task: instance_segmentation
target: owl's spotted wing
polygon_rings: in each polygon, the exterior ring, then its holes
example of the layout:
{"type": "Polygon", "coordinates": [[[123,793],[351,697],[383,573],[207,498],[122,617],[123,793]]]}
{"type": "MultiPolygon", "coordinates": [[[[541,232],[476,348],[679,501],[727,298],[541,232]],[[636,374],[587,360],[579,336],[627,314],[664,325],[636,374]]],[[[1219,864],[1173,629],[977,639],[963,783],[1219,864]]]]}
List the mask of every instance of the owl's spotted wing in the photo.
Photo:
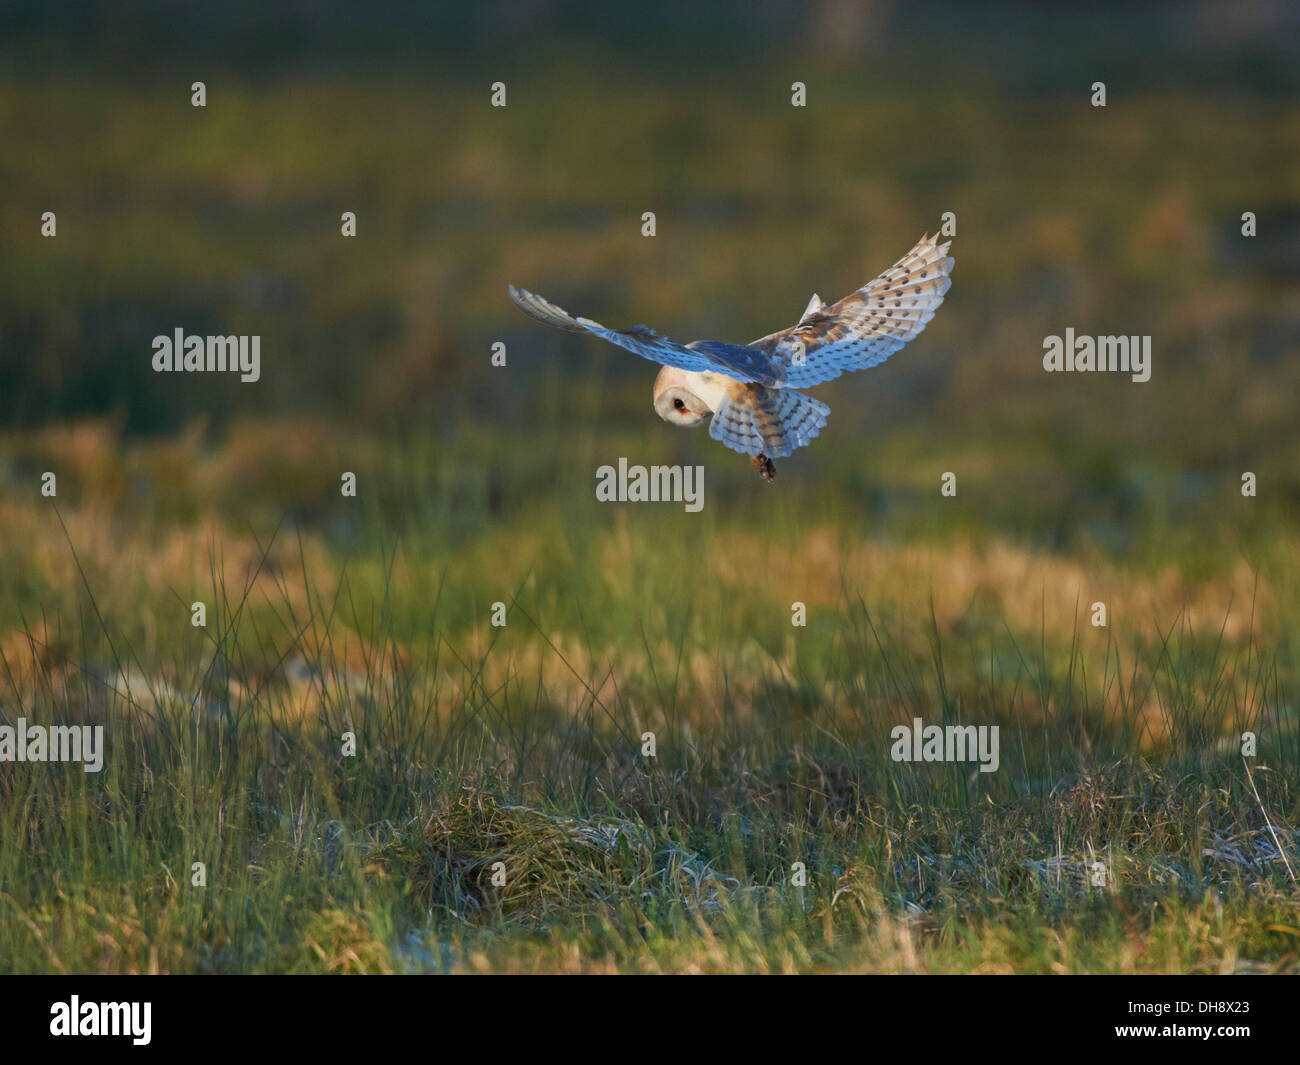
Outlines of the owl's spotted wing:
{"type": "Polygon", "coordinates": [[[751,456],[764,455],[770,458],[780,458],[811,442],[825,425],[830,411],[827,405],[803,393],[794,390],[768,388],[757,385],[738,385],[718,405],[710,423],[709,434],[731,449],[751,456]]]}
{"type": "Polygon", "coordinates": [[[923,330],[941,304],[949,286],[953,259],[947,256],[950,243],[938,244],[937,237],[924,237],[902,259],[867,285],[829,307],[814,296],[797,325],[744,346],[704,340],[681,346],[641,325],[615,330],[588,319],[574,317],[538,295],[510,286],[510,298],[534,319],[557,328],[588,332],[655,362],[694,372],[713,371],[743,383],[753,383],[773,389],[804,388],[838,377],[841,373],[877,366],[923,330]]]}
{"type": "Polygon", "coordinates": [[[949,274],[955,261],[947,255],[950,243],[938,244],[936,237],[924,237],[903,258],[867,285],[834,304],[815,310],[812,305],[797,325],[754,342],[749,347],[770,356],[773,374],[791,388],[808,387],[837,377],[844,372],[864,369],[880,364],[923,330],[941,304],[950,284],[949,274]]]}
{"type": "Polygon", "coordinates": [[[511,285],[508,290],[513,302],[537,321],[564,330],[590,333],[654,362],[693,372],[707,371],[720,373],[742,382],[776,383],[770,372],[770,357],[747,347],[716,342],[697,342],[684,346],[658,334],[642,324],[623,329],[612,329],[586,318],[575,318],[543,297],[511,285]]]}

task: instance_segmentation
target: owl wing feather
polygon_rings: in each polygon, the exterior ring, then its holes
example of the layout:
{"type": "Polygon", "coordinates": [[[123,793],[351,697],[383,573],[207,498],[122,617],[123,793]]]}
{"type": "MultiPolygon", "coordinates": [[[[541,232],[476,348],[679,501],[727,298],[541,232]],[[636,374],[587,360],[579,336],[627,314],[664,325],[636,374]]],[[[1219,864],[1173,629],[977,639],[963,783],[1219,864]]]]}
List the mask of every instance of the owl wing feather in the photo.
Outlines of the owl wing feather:
{"type": "Polygon", "coordinates": [[[575,318],[543,297],[511,285],[508,290],[513,302],[537,321],[557,328],[578,332],[588,332],[651,361],[688,371],[721,373],[739,381],[777,385],[777,380],[770,375],[771,357],[745,346],[706,341],[682,345],[658,334],[646,326],[638,325],[623,329],[612,329],[587,318],[575,318]]]}
{"type": "Polygon", "coordinates": [[[834,304],[816,310],[811,304],[797,325],[751,343],[748,347],[767,354],[772,363],[770,374],[790,388],[805,388],[837,377],[844,372],[864,369],[880,364],[922,331],[940,305],[951,283],[949,275],[955,261],[947,255],[951,243],[937,244],[937,237],[924,236],[903,258],[868,284],[834,304]]]}

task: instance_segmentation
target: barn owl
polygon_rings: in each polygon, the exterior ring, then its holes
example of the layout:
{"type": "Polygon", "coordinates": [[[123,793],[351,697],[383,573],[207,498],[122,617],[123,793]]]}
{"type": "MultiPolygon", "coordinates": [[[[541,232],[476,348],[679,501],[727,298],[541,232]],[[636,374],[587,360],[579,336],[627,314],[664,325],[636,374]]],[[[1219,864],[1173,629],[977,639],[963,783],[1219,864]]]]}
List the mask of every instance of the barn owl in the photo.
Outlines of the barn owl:
{"type": "Polygon", "coordinates": [[[830,407],[798,389],[829,381],[842,373],[877,366],[922,331],[944,299],[954,261],[947,253],[951,243],[937,244],[937,236],[924,236],[904,257],[870,283],[829,306],[814,293],[797,324],[743,346],[708,340],[679,344],[641,325],[613,330],[587,318],[576,318],[538,295],[509,285],[509,296],[524,311],[542,323],[567,330],[588,332],[663,366],[654,384],[654,409],[664,421],[684,427],[698,426],[711,416],[709,434],[732,450],[748,455],[759,474],[769,483],[775,478],[774,460],[810,443],[825,425],[830,407]]]}

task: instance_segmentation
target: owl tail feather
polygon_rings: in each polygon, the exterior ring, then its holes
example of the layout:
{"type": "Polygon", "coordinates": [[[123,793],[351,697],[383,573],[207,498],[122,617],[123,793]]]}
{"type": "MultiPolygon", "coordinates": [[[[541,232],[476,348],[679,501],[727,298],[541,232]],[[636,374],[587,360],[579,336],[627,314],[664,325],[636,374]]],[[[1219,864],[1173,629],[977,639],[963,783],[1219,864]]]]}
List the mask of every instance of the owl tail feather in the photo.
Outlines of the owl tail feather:
{"type": "Polygon", "coordinates": [[[750,456],[784,457],[810,442],[826,424],[829,408],[823,403],[801,392],[785,389],[769,389],[759,385],[750,385],[741,396],[724,398],[715,411],[709,427],[710,435],[731,449],[750,456]]]}

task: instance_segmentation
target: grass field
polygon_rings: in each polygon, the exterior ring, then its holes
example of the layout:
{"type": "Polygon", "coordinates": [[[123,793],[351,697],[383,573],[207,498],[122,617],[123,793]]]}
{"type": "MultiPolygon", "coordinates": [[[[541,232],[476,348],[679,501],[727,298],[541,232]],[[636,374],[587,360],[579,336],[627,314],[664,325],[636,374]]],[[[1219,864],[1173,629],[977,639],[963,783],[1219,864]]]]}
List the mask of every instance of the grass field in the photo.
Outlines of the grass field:
{"type": "MultiPolygon", "coordinates": [[[[819,71],[806,111],[789,107],[790,82],[811,76],[794,50],[770,68],[661,71],[568,51],[510,74],[511,107],[493,115],[483,77],[454,70],[211,75],[207,109],[189,107],[189,72],[19,67],[0,79],[0,124],[21,150],[0,155],[0,395],[0,723],[105,725],[105,767],[0,762],[0,972],[1300,972],[1300,314],[1299,111],[1293,93],[1259,85],[1128,85],[1116,61],[1108,108],[1091,109],[1085,89],[991,79],[956,58],[919,77],[910,53],[819,71]],[[948,210],[958,217],[952,291],[925,333],[882,367],[815,390],[834,410],[825,434],[762,485],[743,458],[653,417],[650,366],[612,348],[536,328],[507,303],[509,281],[608,322],[742,341],[791,323],[813,290],[836,299],[889,265],[948,210]],[[263,336],[263,379],[256,385],[161,378],[149,369],[150,337],[176,328],[263,336]],[[1153,336],[1152,381],[1042,373],[1042,338],[1065,330],[1153,336]],[[618,461],[704,465],[705,507],[597,503],[595,468],[618,461]],[[914,720],[1001,729],[999,769],[893,761],[891,729],[914,720]],[[356,241],[339,236],[340,211],[358,212],[356,241]],[[41,211],[58,211],[59,236],[39,237],[41,211]],[[659,237],[640,237],[642,211],[658,212],[659,237]],[[1244,210],[1259,214],[1259,237],[1240,235],[1244,210]],[[496,340],[508,345],[508,367],[488,364],[496,340]]],[[[1086,86],[1087,55],[1060,60],[1086,86]]]]}
{"type": "MultiPolygon", "coordinates": [[[[108,762],[95,777],[67,765],[2,765],[0,968],[21,971],[403,971],[429,968],[672,971],[1289,971],[1296,968],[1296,765],[1300,757],[1291,660],[1274,633],[1294,623],[1297,544],[1279,530],[1254,566],[1232,557],[1219,566],[1115,564],[1088,550],[1042,550],[993,535],[866,532],[849,510],[783,518],[760,530],[716,504],[695,516],[673,506],[634,521],[627,508],[539,500],[503,528],[487,522],[455,543],[445,515],[474,508],[435,496],[397,525],[376,500],[426,469],[463,460],[467,500],[490,493],[472,478],[475,449],[374,448],[378,468],[354,500],[324,501],[311,527],[177,519],[188,493],[203,491],[260,509],[231,443],[204,454],[183,442],[126,444],[102,424],[40,438],[72,483],[121,485],[122,497],[10,502],[4,507],[5,705],[34,723],[106,722],[108,762]],[[1000,768],[893,762],[889,729],[912,720],[1001,725],[1000,768]],[[1259,734],[1258,756],[1241,758],[1241,732],[1259,734]],[[1091,626],[1091,602],[1108,603],[1108,627],[1091,626]],[[489,625],[491,602],[509,604],[505,628],[489,625]],[[207,887],[191,887],[191,862],[206,863],[207,887]],[[165,501],[140,486],[175,477],[165,501]],[[791,626],[795,598],[808,606],[807,627],[791,626]],[[207,604],[207,628],[191,626],[194,601],[207,604]],[[806,864],[807,887],[791,886],[793,862],[806,864]],[[654,731],[658,756],[641,757],[644,732],[654,731]],[[342,756],[343,733],[355,733],[357,756],[342,756]]],[[[309,483],[326,463],[314,447],[280,456],[286,480],[309,483]]],[[[754,478],[749,507],[780,498],[754,478]]],[[[265,427],[266,439],[304,435],[302,427],[265,427]]]]}

